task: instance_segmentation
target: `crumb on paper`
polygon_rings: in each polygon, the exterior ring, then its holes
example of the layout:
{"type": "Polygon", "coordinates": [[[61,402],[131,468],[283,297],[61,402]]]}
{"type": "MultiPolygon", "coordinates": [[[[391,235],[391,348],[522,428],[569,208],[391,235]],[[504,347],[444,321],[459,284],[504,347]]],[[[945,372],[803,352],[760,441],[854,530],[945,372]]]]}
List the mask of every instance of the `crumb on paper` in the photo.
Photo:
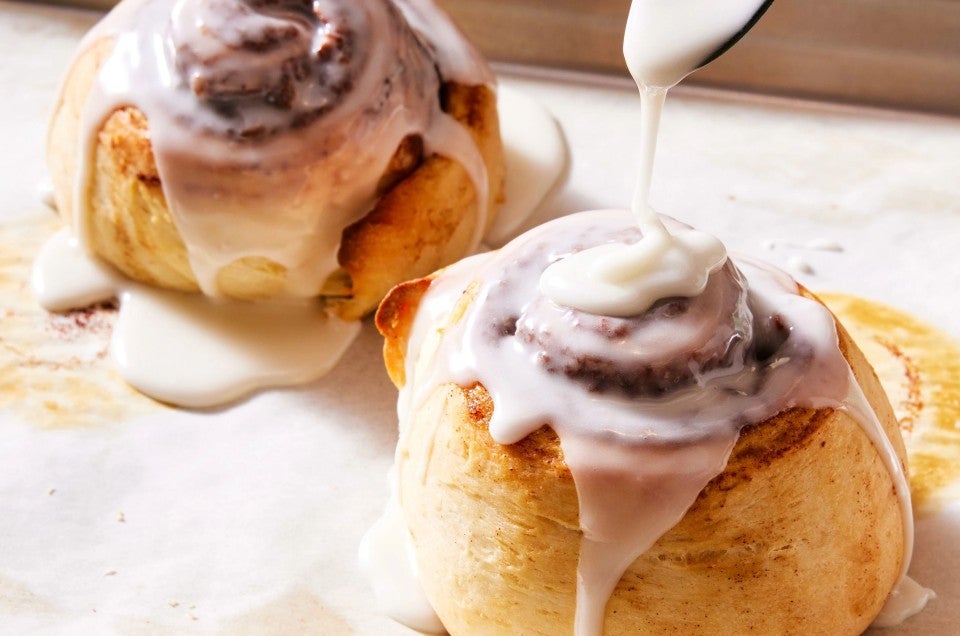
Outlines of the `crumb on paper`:
{"type": "Polygon", "coordinates": [[[845,251],[843,245],[836,241],[824,238],[820,238],[818,239],[814,239],[806,243],[805,248],[813,250],[835,252],[840,253],[845,251]]]}
{"type": "Polygon", "coordinates": [[[798,250],[816,251],[827,252],[841,253],[845,251],[844,246],[837,241],[827,238],[816,238],[802,243],[798,243],[785,240],[767,239],[763,240],[761,244],[763,248],[768,251],[772,251],[782,247],[798,250]]]}
{"type": "MultiPolygon", "coordinates": [[[[59,339],[66,342],[76,342],[85,337],[98,335],[105,336],[110,334],[118,309],[117,301],[111,300],[86,307],[75,309],[65,313],[52,314],[48,316],[45,326],[47,330],[59,339]]],[[[97,357],[105,355],[106,349],[102,348],[97,357]]]]}
{"type": "Polygon", "coordinates": [[[122,512],[118,512],[117,517],[117,522],[121,523],[125,523],[126,522],[124,513],[122,512]]]}
{"type": "Polygon", "coordinates": [[[795,256],[788,259],[788,266],[790,269],[800,273],[811,275],[815,274],[815,269],[806,261],[799,257],[795,256]]]}
{"type": "Polygon", "coordinates": [[[172,608],[175,608],[179,606],[179,602],[177,600],[171,599],[166,603],[172,608]]]}
{"type": "Polygon", "coordinates": [[[110,570],[104,574],[105,577],[114,576],[118,573],[117,572],[116,570],[110,570]]]}
{"type": "Polygon", "coordinates": [[[47,495],[50,496],[51,496],[56,493],[56,488],[51,488],[47,491],[47,495]]]}
{"type": "Polygon", "coordinates": [[[36,189],[37,195],[43,205],[53,211],[57,211],[57,206],[54,194],[54,190],[52,180],[48,177],[43,179],[37,184],[36,189]]]}
{"type": "Polygon", "coordinates": [[[191,613],[190,615],[189,613],[189,617],[192,621],[196,621],[199,620],[197,616],[191,613]]]}

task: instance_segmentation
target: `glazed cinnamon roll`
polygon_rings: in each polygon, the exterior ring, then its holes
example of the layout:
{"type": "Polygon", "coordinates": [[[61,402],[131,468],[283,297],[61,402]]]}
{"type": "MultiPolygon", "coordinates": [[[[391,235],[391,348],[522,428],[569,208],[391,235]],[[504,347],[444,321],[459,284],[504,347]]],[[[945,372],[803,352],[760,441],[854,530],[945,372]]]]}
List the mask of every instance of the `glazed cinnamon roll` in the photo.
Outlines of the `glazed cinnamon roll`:
{"type": "Polygon", "coordinates": [[[478,256],[392,291],[380,307],[376,322],[384,335],[386,367],[400,391],[396,497],[425,596],[450,634],[574,634],[777,633],[858,634],[870,625],[905,575],[912,549],[912,522],[903,445],[893,413],[873,371],[843,329],[817,299],[780,272],[753,261],[726,259],[695,298],[663,298],[639,316],[604,317],[560,305],[542,295],[537,284],[548,265],[591,246],[640,241],[640,230],[627,210],[573,215],[542,226],[493,253],[478,256]]]}
{"type": "Polygon", "coordinates": [[[48,152],[58,209],[92,253],[134,280],[164,288],[240,299],[324,297],[343,318],[356,318],[371,309],[392,285],[449,263],[475,247],[494,214],[501,195],[503,168],[493,77],[477,53],[430,0],[278,0],[126,0],[87,36],[66,78],[50,129],[48,152]]]}

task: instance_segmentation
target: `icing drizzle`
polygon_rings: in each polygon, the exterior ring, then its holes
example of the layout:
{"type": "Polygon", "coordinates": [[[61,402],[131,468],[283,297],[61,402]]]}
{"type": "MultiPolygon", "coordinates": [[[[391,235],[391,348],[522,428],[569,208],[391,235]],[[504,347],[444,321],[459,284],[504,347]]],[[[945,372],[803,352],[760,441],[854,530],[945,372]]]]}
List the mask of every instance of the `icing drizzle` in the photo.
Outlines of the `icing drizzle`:
{"type": "MultiPolygon", "coordinates": [[[[576,633],[581,636],[601,634],[606,603],[626,568],[684,515],[708,481],[722,472],[741,429],[793,407],[846,409],[861,424],[889,471],[900,501],[905,543],[901,581],[909,565],[913,530],[909,490],[902,465],[840,352],[834,318],[822,305],[801,295],[791,279],[759,263],[727,260],[698,298],[661,300],[648,314],[630,318],[601,317],[547,302],[536,293],[540,274],[550,263],[583,249],[639,236],[630,211],[586,212],[552,222],[525,235],[494,254],[478,256],[443,272],[422,299],[410,336],[406,372],[407,384],[402,390],[398,410],[403,431],[421,402],[439,385],[450,382],[466,387],[478,382],[488,389],[495,406],[490,423],[491,436],[501,444],[515,443],[548,422],[557,434],[577,488],[583,534],[578,579],[576,633]],[[474,294],[465,315],[451,326],[445,318],[464,293],[474,294]],[[445,324],[438,346],[423,346],[445,324]],[[608,365],[596,364],[600,346],[608,365]]],[[[683,228],[675,222],[665,221],[673,232],[683,228]]]]}
{"type": "MultiPolygon", "coordinates": [[[[456,43],[447,19],[424,1],[401,5],[425,27],[434,19],[443,27],[430,41],[407,25],[402,11],[389,0],[289,2],[274,3],[255,0],[127,0],[88,34],[87,46],[107,37],[114,40],[113,49],[99,73],[82,116],[80,169],[73,204],[73,225],[84,244],[89,244],[89,185],[98,130],[109,115],[123,106],[134,105],[146,115],[165,197],[178,230],[186,246],[191,268],[204,294],[218,296],[217,272],[232,262],[249,257],[264,257],[287,268],[286,293],[298,297],[314,297],[337,266],[336,254],[343,229],[366,214],[376,198],[378,182],[399,143],[410,135],[422,136],[426,152],[450,156],[465,167],[478,188],[481,218],[487,209],[486,169],[468,133],[440,108],[438,96],[443,78],[437,71],[434,53],[449,61],[441,65],[482,85],[492,79],[468,44],[456,43]]],[[[486,222],[479,219],[476,243],[486,222]]]]}

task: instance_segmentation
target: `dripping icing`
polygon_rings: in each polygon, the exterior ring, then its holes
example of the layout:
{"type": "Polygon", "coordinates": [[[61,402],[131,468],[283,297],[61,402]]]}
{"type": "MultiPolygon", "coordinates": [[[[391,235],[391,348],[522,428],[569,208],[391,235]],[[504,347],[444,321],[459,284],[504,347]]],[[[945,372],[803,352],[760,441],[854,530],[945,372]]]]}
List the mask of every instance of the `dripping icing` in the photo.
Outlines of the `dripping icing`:
{"type": "MultiPolygon", "coordinates": [[[[263,85],[265,91],[280,80],[261,68],[268,61],[223,44],[242,40],[244,28],[274,29],[271,16],[252,13],[241,0],[199,3],[188,0],[129,0],[100,23],[86,39],[87,47],[107,37],[115,42],[92,89],[81,123],[81,164],[74,199],[73,222],[82,242],[89,246],[88,193],[97,133],[109,115],[123,106],[136,105],[147,117],[164,193],[200,287],[208,296],[218,296],[217,272],[232,262],[249,257],[264,257],[286,267],[288,296],[314,297],[337,266],[336,254],[343,228],[360,219],[374,203],[377,183],[396,147],[408,135],[422,135],[427,151],[449,156],[464,166],[477,188],[482,229],[487,208],[486,167],[466,130],[439,109],[440,80],[423,40],[398,25],[402,17],[389,1],[346,3],[323,0],[316,2],[316,13],[342,22],[351,47],[345,62],[324,65],[333,69],[320,91],[305,83],[290,111],[247,102],[244,117],[221,117],[203,92],[208,85],[233,95],[229,80],[245,60],[253,69],[245,80],[263,85]],[[192,67],[172,55],[185,49],[197,60],[192,67]],[[247,18],[235,23],[237,12],[247,18]],[[380,104],[374,112],[366,104],[380,104]]],[[[313,39],[298,17],[285,14],[283,25],[293,25],[299,34],[284,55],[310,56],[333,39],[324,27],[313,39]]],[[[447,43],[451,38],[442,34],[432,47],[458,61],[448,65],[464,74],[484,67],[464,61],[473,51],[447,43]]],[[[416,1],[419,23],[429,26],[430,5],[416,1]]],[[[473,78],[473,84],[490,82],[489,71],[473,78]]]]}
{"type": "MultiPolygon", "coordinates": [[[[436,387],[451,383],[466,387],[478,382],[487,388],[495,406],[489,432],[498,443],[511,444],[536,431],[546,420],[557,433],[580,498],[582,538],[578,593],[577,634],[600,634],[606,602],[625,569],[681,518],[706,484],[723,470],[741,428],[792,407],[847,409],[874,444],[895,486],[904,523],[904,553],[900,578],[903,582],[912,543],[912,521],[909,491],[900,462],[839,351],[833,316],[818,303],[800,295],[795,283],[781,273],[751,261],[738,261],[736,270],[727,265],[708,288],[729,284],[745,295],[755,333],[739,325],[744,337],[778,340],[770,325],[781,320],[789,326],[790,337],[777,344],[777,359],[763,363],[746,356],[745,361],[690,379],[689,386],[658,397],[630,397],[606,390],[602,399],[591,399],[588,414],[581,402],[591,385],[559,373],[545,373],[533,354],[506,337],[491,339],[491,334],[505,333],[496,322],[509,315],[520,325],[533,312],[535,321],[551,323],[550,306],[534,300],[539,273],[551,262],[576,246],[616,241],[636,230],[627,211],[604,211],[571,216],[534,230],[495,254],[475,257],[446,270],[432,285],[420,304],[409,339],[406,378],[398,403],[402,438],[413,414],[436,387]],[[638,506],[621,506],[623,495],[637,479],[659,484],[671,496],[637,500],[638,506]],[[446,317],[467,289],[475,293],[465,317],[451,327],[446,317]],[[613,438],[590,428],[595,421],[604,421],[613,438]],[[605,500],[603,492],[619,492],[616,503],[605,500]],[[735,271],[742,270],[745,284],[739,284],[735,271]],[[679,464],[688,467],[679,475],[676,468],[679,464]],[[438,334],[436,325],[448,325],[438,334]]],[[[565,346],[589,352],[589,335],[563,333],[565,346]]],[[[679,324],[678,330],[702,348],[716,345],[696,338],[697,331],[679,324]]],[[[652,366],[669,357],[654,353],[648,359],[652,366]]],[[[710,319],[693,308],[689,309],[698,321],[710,319]]],[[[650,343],[660,339],[654,323],[650,343]]],[[[682,227],[667,219],[671,231],[682,227]]]]}
{"type": "Polygon", "coordinates": [[[360,332],[360,322],[345,322],[327,313],[319,303],[297,299],[268,303],[245,303],[237,301],[213,301],[197,294],[183,294],[134,284],[85,254],[75,236],[65,227],[52,237],[39,253],[32,272],[31,287],[40,304],[54,312],[120,298],[119,316],[111,339],[110,354],[120,375],[135,388],[161,401],[189,407],[207,407],[223,404],[260,388],[305,383],[321,377],[330,370],[360,332]]]}
{"type": "MultiPolygon", "coordinates": [[[[624,317],[641,315],[663,299],[674,297],[695,298],[704,292],[711,277],[726,260],[725,248],[713,237],[687,228],[671,232],[648,205],[659,122],[667,90],[691,72],[725,50],[757,20],[770,3],[763,0],[746,0],[721,5],[707,1],[665,3],[636,0],[631,5],[624,40],[624,59],[641,93],[641,129],[639,174],[632,209],[643,237],[632,243],[605,244],[578,251],[552,262],[540,276],[539,291],[559,305],[608,316],[624,317]]],[[[605,603],[631,558],[599,550],[588,526],[584,526],[577,603],[576,634],[600,634],[605,603]],[[610,578],[586,577],[583,570],[603,561],[610,578]]],[[[842,408],[853,414],[875,446],[891,476],[899,498],[905,537],[901,573],[891,598],[898,597],[912,556],[913,526],[909,489],[904,471],[880,425],[851,373],[845,380],[850,392],[820,406],[808,396],[808,406],[842,408]]],[[[639,529],[634,558],[650,547],[662,531],[647,542],[644,535],[656,522],[639,529]]],[[[577,477],[578,470],[571,466],[583,510],[594,498],[577,477]]],[[[818,318],[831,324],[819,332],[828,334],[834,322],[824,310],[818,318]]],[[[926,602],[914,595],[915,612],[926,602]]],[[[565,453],[564,435],[558,430],[565,453]]],[[[495,398],[499,410],[505,403],[495,398]]]]}
{"type": "Polygon", "coordinates": [[[623,48],[627,65],[640,90],[641,102],[641,126],[638,175],[632,209],[645,238],[629,246],[614,244],[583,251],[548,268],[542,277],[541,291],[557,303],[600,314],[623,317],[642,313],[659,299],[672,296],[695,296],[704,290],[707,278],[724,262],[725,248],[715,237],[691,228],[684,228],[674,235],[670,233],[648,204],[660,120],[667,91],[687,75],[710,59],[711,55],[759,16],[769,3],[762,0],[741,0],[731,3],[718,3],[707,0],[687,0],[683,2],[665,2],[634,0],[628,16],[623,48]]]}
{"type": "Polygon", "coordinates": [[[290,3],[261,13],[242,0],[128,0],[121,3],[84,37],[76,56],[86,55],[92,47],[104,47],[103,62],[80,114],[79,159],[69,218],[74,234],[62,232],[49,241],[35,263],[31,284],[42,306],[57,312],[116,297],[122,301],[111,353],[124,379],[153,397],[186,406],[209,406],[232,400],[258,387],[307,382],[329,371],[360,329],[326,313],[314,298],[337,265],[337,251],[342,231],[373,205],[377,183],[397,143],[409,134],[421,135],[425,151],[457,159],[477,186],[480,215],[472,239],[475,248],[481,241],[488,201],[486,167],[467,129],[441,110],[437,96],[444,81],[493,86],[494,78],[486,64],[448,18],[429,0],[342,2],[318,0],[311,11],[330,23],[320,28],[290,3]],[[98,131],[113,111],[133,105],[146,114],[164,193],[199,286],[214,302],[150,288],[121,277],[92,255],[88,208],[98,131]],[[326,65],[324,81],[298,85],[299,97],[285,109],[247,99],[239,116],[221,117],[209,94],[233,90],[231,76],[272,87],[285,79],[275,70],[287,55],[315,55],[338,42],[337,21],[346,24],[352,46],[350,59],[326,65]],[[263,257],[286,267],[286,299],[251,305],[219,299],[218,272],[228,264],[249,256],[263,257]],[[296,36],[275,48],[248,50],[242,44],[248,34],[286,29],[296,36]],[[187,382],[177,365],[195,369],[200,376],[187,382]],[[217,373],[216,366],[231,359],[230,374],[217,373]],[[300,348],[291,341],[302,332],[300,348]],[[331,175],[318,185],[318,173],[331,175]],[[248,140],[248,131],[264,131],[248,140]],[[383,76],[392,90],[383,90],[383,76]]]}
{"type": "MultiPolygon", "coordinates": [[[[465,387],[478,382],[487,388],[496,406],[490,422],[491,436],[502,445],[516,442],[548,422],[556,432],[578,491],[583,535],[578,577],[575,631],[580,636],[601,634],[606,603],[625,569],[683,516],[703,487],[723,470],[741,428],[793,407],[845,409],[859,422],[887,469],[899,499],[905,540],[899,583],[891,598],[901,598],[912,587],[906,576],[913,541],[910,496],[902,466],[839,350],[833,317],[818,303],[801,296],[793,281],[754,263],[737,263],[746,278],[754,327],[758,317],[790,324],[790,334],[774,347],[781,352],[776,364],[746,363],[739,345],[757,335],[735,328],[727,349],[717,348],[718,370],[678,376],[690,386],[670,387],[666,399],[628,394],[641,388],[618,386],[620,394],[592,400],[590,414],[579,413],[570,382],[594,391],[604,387],[586,373],[565,373],[563,364],[545,372],[536,353],[515,344],[491,343],[491,334],[513,335],[522,329],[528,341],[550,340],[536,324],[557,325],[558,313],[578,310],[620,318],[637,317],[678,296],[694,304],[724,277],[735,278],[723,246],[714,238],[681,225],[664,223],[648,205],[659,119],[667,89],[732,42],[753,23],[770,2],[751,0],[722,5],[699,0],[673,3],[633,1],[623,50],[641,92],[642,127],[639,176],[631,216],[614,212],[591,213],[570,221],[565,229],[589,249],[566,247],[544,257],[546,230],[536,231],[497,255],[455,266],[435,280],[420,305],[408,345],[406,380],[398,402],[402,438],[413,414],[434,388],[449,382],[465,387]],[[431,332],[465,293],[475,293],[466,316],[441,335],[431,332]],[[638,481],[656,484],[670,496],[649,500],[629,485],[638,481]],[[604,493],[632,491],[636,507],[605,500],[604,493]],[[604,421],[618,443],[581,425],[590,421],[604,421]],[[685,462],[666,460],[660,455],[669,446],[680,447],[685,462]],[[668,267],[679,276],[650,285],[650,277],[668,267]],[[638,230],[632,242],[618,237],[638,230]],[[621,508],[643,510],[643,514],[621,512],[621,508]],[[530,322],[526,313],[545,314],[530,322]],[[804,376],[814,366],[819,373],[804,376]]],[[[921,594],[911,594],[912,612],[922,607],[921,594]]],[[[676,372],[671,366],[651,359],[651,368],[676,372]]],[[[697,341],[709,351],[716,343],[697,341]]],[[[577,346],[589,348],[581,336],[577,346]]]]}

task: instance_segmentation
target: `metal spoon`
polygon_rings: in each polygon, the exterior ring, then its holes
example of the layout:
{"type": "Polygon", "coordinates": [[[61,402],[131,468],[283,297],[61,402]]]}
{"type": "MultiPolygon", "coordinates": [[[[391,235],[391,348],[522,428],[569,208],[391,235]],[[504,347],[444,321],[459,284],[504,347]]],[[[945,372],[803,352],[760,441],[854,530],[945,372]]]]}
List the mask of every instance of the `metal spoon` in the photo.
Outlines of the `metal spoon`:
{"type": "Polygon", "coordinates": [[[694,68],[696,70],[705,66],[717,58],[728,50],[742,38],[759,20],[773,3],[773,0],[766,0],[758,9],[747,23],[735,34],[725,42],[715,51],[694,68]]]}

